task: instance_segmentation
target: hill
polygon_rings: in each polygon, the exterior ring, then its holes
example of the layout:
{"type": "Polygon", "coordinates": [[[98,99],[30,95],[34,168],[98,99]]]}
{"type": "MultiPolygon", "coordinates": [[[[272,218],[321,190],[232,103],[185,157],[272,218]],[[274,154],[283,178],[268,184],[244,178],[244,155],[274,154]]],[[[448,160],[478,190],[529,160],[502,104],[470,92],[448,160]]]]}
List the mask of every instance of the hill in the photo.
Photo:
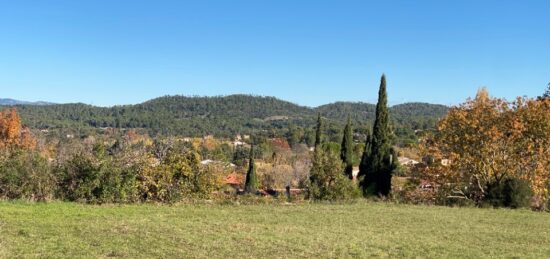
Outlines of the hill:
{"type": "MultiPolygon", "coordinates": [[[[310,128],[314,126],[316,117],[319,111],[335,128],[344,123],[348,114],[352,115],[357,126],[370,125],[374,118],[375,105],[365,103],[338,102],[313,108],[302,106],[272,97],[244,95],[231,95],[230,96],[202,97],[170,96],[160,97],[140,104],[109,107],[99,107],[83,104],[63,104],[43,106],[25,105],[17,105],[18,110],[25,124],[33,128],[98,128],[103,127],[126,128],[142,128],[150,134],[200,136],[211,134],[222,136],[232,136],[238,133],[252,133],[260,131],[284,131],[290,124],[305,128],[310,128]]],[[[390,109],[396,128],[409,134],[415,129],[433,127],[436,121],[446,113],[447,106],[419,103],[411,103],[395,106],[390,109]]]]}
{"type": "Polygon", "coordinates": [[[7,98],[0,98],[0,105],[4,106],[23,105],[51,105],[55,103],[44,102],[42,101],[33,102],[23,101],[7,98]]]}

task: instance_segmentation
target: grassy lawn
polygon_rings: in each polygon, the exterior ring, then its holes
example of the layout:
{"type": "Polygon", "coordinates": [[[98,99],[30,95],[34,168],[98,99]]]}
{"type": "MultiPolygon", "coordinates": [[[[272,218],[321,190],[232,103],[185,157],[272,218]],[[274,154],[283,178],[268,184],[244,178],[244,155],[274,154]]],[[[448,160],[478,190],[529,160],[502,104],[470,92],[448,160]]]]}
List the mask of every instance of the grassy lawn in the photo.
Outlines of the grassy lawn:
{"type": "Polygon", "coordinates": [[[539,258],[550,257],[550,214],[526,211],[462,208],[433,207],[364,202],[353,204],[331,205],[324,204],[302,205],[180,205],[176,206],[144,205],[105,205],[101,206],[66,203],[35,204],[0,202],[0,258],[29,257],[126,257],[137,258],[164,257],[279,257],[421,257],[435,258],[456,257],[476,258],[483,257],[506,257],[539,258]]]}

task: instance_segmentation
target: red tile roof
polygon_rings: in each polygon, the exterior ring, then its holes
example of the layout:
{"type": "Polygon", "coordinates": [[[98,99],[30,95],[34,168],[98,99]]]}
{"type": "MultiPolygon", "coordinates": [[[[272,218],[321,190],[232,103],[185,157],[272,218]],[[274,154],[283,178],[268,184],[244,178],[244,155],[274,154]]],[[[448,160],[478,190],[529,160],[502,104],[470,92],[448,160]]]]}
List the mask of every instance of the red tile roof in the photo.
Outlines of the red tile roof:
{"type": "Polygon", "coordinates": [[[225,184],[237,185],[241,185],[242,183],[242,177],[239,175],[235,173],[232,173],[227,176],[226,177],[224,181],[225,184]]]}

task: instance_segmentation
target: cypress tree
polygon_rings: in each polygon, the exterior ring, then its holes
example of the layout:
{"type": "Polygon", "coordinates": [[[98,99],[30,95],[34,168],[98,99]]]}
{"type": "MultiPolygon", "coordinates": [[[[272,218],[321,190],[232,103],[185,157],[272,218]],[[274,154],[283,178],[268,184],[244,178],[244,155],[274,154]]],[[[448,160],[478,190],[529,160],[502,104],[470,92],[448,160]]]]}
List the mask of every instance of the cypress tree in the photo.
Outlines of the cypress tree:
{"type": "MultiPolygon", "coordinates": [[[[320,113],[318,113],[317,126],[316,130],[314,150],[313,159],[313,166],[312,166],[309,178],[310,182],[310,187],[318,185],[319,181],[320,182],[318,169],[321,164],[322,156],[323,153],[321,149],[322,147],[322,119],[320,113]]],[[[310,196],[310,194],[307,195],[310,196]]]]}
{"type": "Polygon", "coordinates": [[[550,101],[550,83],[548,83],[547,88],[545,92],[541,98],[539,99],[549,99],[550,101]]]}
{"type": "Polygon", "coordinates": [[[317,125],[316,132],[315,140],[315,144],[314,146],[315,150],[317,150],[321,144],[322,140],[322,129],[323,127],[321,115],[322,114],[318,113],[317,125]]]}
{"type": "Polygon", "coordinates": [[[372,149],[372,137],[370,131],[371,130],[367,130],[366,135],[366,139],[365,146],[361,159],[359,167],[359,171],[358,178],[362,183],[364,176],[365,176],[368,169],[368,164],[370,163],[369,161],[372,149]]]}
{"type": "Polygon", "coordinates": [[[351,118],[348,114],[348,118],[347,123],[344,129],[343,139],[342,141],[340,153],[340,158],[342,159],[345,171],[345,175],[349,177],[351,180],[353,177],[353,150],[352,131],[351,118]]]}
{"type": "Polygon", "coordinates": [[[391,132],[389,124],[389,112],[387,104],[386,80],[385,75],[382,75],[379,91],[378,102],[376,108],[376,115],[371,142],[371,153],[368,160],[363,186],[365,193],[375,194],[384,196],[388,195],[391,190],[391,175],[392,171],[391,146],[391,140],[390,136],[391,132]]]}
{"type": "Polygon", "coordinates": [[[248,193],[256,193],[259,183],[258,185],[258,180],[256,175],[256,171],[254,159],[254,147],[252,146],[250,151],[249,162],[249,166],[246,177],[245,186],[245,192],[248,193]]]}
{"type": "Polygon", "coordinates": [[[399,168],[400,164],[399,165],[398,155],[397,151],[392,147],[390,151],[391,157],[391,164],[390,162],[391,167],[391,171],[393,172],[397,169],[399,168]]]}

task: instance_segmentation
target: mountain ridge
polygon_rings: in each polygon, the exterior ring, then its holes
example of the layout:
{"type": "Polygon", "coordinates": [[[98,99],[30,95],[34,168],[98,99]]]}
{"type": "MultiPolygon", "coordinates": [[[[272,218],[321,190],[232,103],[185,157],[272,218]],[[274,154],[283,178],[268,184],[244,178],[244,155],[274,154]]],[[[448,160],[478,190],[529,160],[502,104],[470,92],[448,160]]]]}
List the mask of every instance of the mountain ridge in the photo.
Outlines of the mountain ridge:
{"type": "Polygon", "coordinates": [[[8,98],[0,98],[0,105],[3,106],[23,105],[54,105],[55,103],[48,102],[42,101],[37,101],[33,102],[29,101],[24,101],[8,98]]]}
{"type": "MultiPolygon", "coordinates": [[[[273,97],[246,95],[236,95],[205,97],[175,95],[159,97],[137,104],[102,107],[79,103],[73,104],[59,104],[43,106],[29,105],[16,105],[24,124],[34,129],[96,129],[109,127],[114,128],[131,128],[142,129],[152,135],[178,135],[193,136],[216,135],[229,137],[239,133],[264,134],[271,132],[276,135],[287,134],[290,127],[300,127],[310,131],[314,126],[318,112],[327,119],[327,131],[329,135],[336,136],[349,114],[357,129],[370,127],[374,121],[375,105],[361,102],[336,102],[319,106],[314,108],[300,105],[273,97]]],[[[427,129],[435,127],[436,122],[450,109],[443,105],[423,103],[408,103],[391,106],[390,111],[397,133],[408,138],[413,138],[415,129],[427,129]]]]}
{"type": "MultiPolygon", "coordinates": [[[[129,104],[119,104],[108,106],[103,106],[80,102],[57,103],[45,101],[28,101],[9,98],[0,98],[0,106],[36,105],[85,105],[100,108],[108,108],[130,106],[141,105],[160,99],[178,97],[194,99],[201,98],[205,99],[224,98],[240,96],[245,97],[273,99],[309,109],[318,109],[324,106],[339,104],[371,105],[376,106],[376,104],[360,101],[335,101],[315,106],[302,105],[300,104],[285,100],[281,98],[273,96],[269,96],[249,94],[230,94],[228,95],[202,96],[198,95],[166,95],[153,98],[139,103],[129,104]]],[[[410,102],[407,102],[390,105],[389,108],[408,104],[425,104],[449,107],[448,105],[417,101],[410,102]]]]}

